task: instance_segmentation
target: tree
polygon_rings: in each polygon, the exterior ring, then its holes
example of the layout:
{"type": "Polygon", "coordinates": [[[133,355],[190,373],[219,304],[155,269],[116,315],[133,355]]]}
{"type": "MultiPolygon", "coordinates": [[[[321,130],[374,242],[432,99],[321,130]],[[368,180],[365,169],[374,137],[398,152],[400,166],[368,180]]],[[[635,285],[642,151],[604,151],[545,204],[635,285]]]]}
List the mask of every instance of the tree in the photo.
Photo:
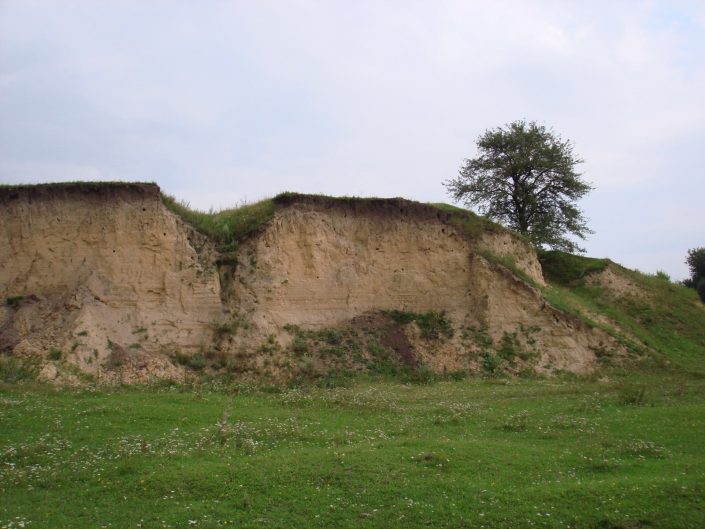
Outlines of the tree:
{"type": "Polygon", "coordinates": [[[571,252],[584,251],[565,235],[572,234],[583,240],[591,232],[581,212],[574,203],[593,189],[574,168],[583,161],[573,153],[573,144],[534,122],[516,121],[502,127],[485,131],[477,140],[478,157],[465,160],[457,178],[444,182],[451,196],[471,208],[477,207],[478,212],[527,236],[535,244],[571,252]]]}
{"type": "Polygon", "coordinates": [[[705,247],[701,247],[688,250],[688,254],[686,259],[686,263],[690,270],[691,277],[685,280],[684,283],[688,287],[696,289],[702,301],[705,302],[705,247]]]}

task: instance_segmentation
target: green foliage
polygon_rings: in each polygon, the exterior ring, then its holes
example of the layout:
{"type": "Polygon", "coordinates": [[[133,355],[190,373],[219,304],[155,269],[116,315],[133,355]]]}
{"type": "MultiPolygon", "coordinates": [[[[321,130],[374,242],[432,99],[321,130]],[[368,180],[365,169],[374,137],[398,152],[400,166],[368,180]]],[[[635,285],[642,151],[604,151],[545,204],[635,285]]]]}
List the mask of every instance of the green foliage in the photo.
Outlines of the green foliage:
{"type": "Polygon", "coordinates": [[[299,356],[304,355],[309,351],[307,340],[303,336],[296,334],[291,343],[291,348],[295,355],[299,356]]]}
{"type": "Polygon", "coordinates": [[[276,352],[281,349],[280,345],[277,341],[275,335],[269,334],[265,342],[256,350],[260,353],[271,354],[276,352]]]}
{"type": "Polygon", "coordinates": [[[662,280],[669,282],[670,282],[671,278],[669,274],[662,270],[657,270],[655,277],[662,280]]]}
{"type": "Polygon", "coordinates": [[[452,325],[446,315],[445,311],[430,311],[419,315],[416,319],[416,322],[420,329],[423,337],[426,339],[433,340],[438,339],[442,336],[448,338],[452,337],[454,333],[452,325]]]}
{"type": "Polygon", "coordinates": [[[705,303],[705,277],[701,277],[696,287],[696,291],[698,294],[702,302],[705,303]]]}
{"type": "Polygon", "coordinates": [[[199,352],[192,354],[186,354],[176,350],[172,355],[172,357],[177,363],[194,371],[202,371],[208,366],[208,360],[203,352],[199,352]]]}
{"type": "Polygon", "coordinates": [[[13,384],[35,380],[39,371],[39,366],[37,360],[33,358],[20,357],[16,357],[0,354],[0,381],[6,384],[13,384]]]}
{"type": "Polygon", "coordinates": [[[436,340],[442,337],[451,338],[454,334],[452,324],[444,311],[429,311],[422,314],[405,311],[392,310],[387,313],[393,321],[399,324],[404,325],[415,321],[421,332],[422,337],[428,340],[436,340]]]}
{"type": "Polygon", "coordinates": [[[494,345],[493,341],[486,327],[477,328],[469,325],[464,331],[463,338],[470,339],[477,346],[482,349],[492,349],[494,345]]]}
{"type": "Polygon", "coordinates": [[[696,290],[701,300],[705,304],[705,247],[689,249],[686,261],[690,271],[691,277],[687,279],[684,283],[687,287],[692,288],[696,290]]]}
{"type": "Polygon", "coordinates": [[[13,308],[18,307],[20,303],[24,300],[24,296],[19,295],[21,296],[13,296],[6,298],[6,305],[13,308]]]}
{"type": "Polygon", "coordinates": [[[233,317],[227,321],[217,322],[212,322],[211,325],[216,340],[221,340],[228,336],[234,336],[237,332],[239,328],[243,325],[243,321],[238,317],[233,317]]]}
{"type": "Polygon", "coordinates": [[[688,250],[688,254],[686,260],[686,264],[688,265],[692,279],[696,284],[700,278],[705,278],[705,247],[701,247],[699,248],[695,248],[688,250]]]}
{"type": "Polygon", "coordinates": [[[502,127],[486,131],[477,141],[479,156],[465,161],[456,179],[448,180],[445,184],[454,200],[463,202],[470,207],[477,207],[480,213],[525,235],[537,246],[547,245],[553,248],[574,251],[581,249],[565,235],[571,234],[583,239],[590,233],[582,213],[574,204],[593,188],[581,179],[575,168],[582,161],[573,153],[573,145],[535,122],[517,121],[502,127]]]}
{"type": "Polygon", "coordinates": [[[62,357],[62,351],[58,349],[54,348],[50,348],[48,352],[47,357],[49,360],[52,360],[56,361],[61,359],[62,357]]]}
{"type": "Polygon", "coordinates": [[[563,285],[572,285],[580,281],[591,273],[598,272],[606,269],[610,262],[608,259],[597,259],[580,256],[556,250],[552,251],[548,251],[538,250],[538,256],[541,264],[544,277],[547,281],[553,282],[563,285]]]}
{"type": "Polygon", "coordinates": [[[350,387],[354,384],[355,376],[354,372],[346,369],[339,370],[331,370],[319,378],[316,382],[316,386],[322,388],[345,388],[350,387]]]}
{"type": "Polygon", "coordinates": [[[405,325],[415,321],[418,315],[416,313],[405,311],[393,310],[388,313],[392,320],[396,323],[401,325],[405,325]]]}
{"type": "Polygon", "coordinates": [[[481,354],[482,361],[481,363],[483,371],[486,375],[492,376],[498,373],[501,362],[501,360],[498,356],[491,352],[486,351],[481,354]]]}
{"type": "Polygon", "coordinates": [[[166,207],[203,233],[207,235],[217,242],[219,249],[224,252],[236,250],[239,242],[245,237],[258,229],[270,220],[274,214],[276,207],[272,200],[264,200],[251,204],[244,204],[239,207],[215,212],[203,212],[191,209],[188,203],[178,201],[169,195],[162,194],[162,200],[166,207]]]}
{"type": "Polygon", "coordinates": [[[514,362],[517,356],[523,356],[520,345],[518,341],[516,333],[509,333],[505,332],[502,337],[499,348],[498,353],[501,359],[511,362],[514,362]]]}
{"type": "MultiPolygon", "coordinates": [[[[425,365],[422,365],[415,368],[404,367],[399,374],[401,382],[409,384],[431,384],[437,381],[440,378],[435,374],[431,368],[425,365]]],[[[453,376],[457,376],[457,374],[453,376]]]]}

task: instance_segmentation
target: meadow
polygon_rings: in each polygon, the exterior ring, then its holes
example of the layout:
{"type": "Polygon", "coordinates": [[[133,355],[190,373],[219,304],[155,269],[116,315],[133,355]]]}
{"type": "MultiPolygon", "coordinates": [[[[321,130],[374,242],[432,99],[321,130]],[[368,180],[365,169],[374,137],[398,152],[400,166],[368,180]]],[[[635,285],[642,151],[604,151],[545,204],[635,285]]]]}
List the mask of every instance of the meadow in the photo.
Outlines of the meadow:
{"type": "Polygon", "coordinates": [[[372,527],[535,528],[696,528],[705,526],[705,376],[676,371],[653,374],[615,372],[585,379],[562,377],[547,379],[474,378],[418,384],[367,378],[354,379],[341,387],[308,386],[284,388],[206,383],[189,386],[55,388],[25,384],[0,386],[0,528],[61,528],[372,527]]]}

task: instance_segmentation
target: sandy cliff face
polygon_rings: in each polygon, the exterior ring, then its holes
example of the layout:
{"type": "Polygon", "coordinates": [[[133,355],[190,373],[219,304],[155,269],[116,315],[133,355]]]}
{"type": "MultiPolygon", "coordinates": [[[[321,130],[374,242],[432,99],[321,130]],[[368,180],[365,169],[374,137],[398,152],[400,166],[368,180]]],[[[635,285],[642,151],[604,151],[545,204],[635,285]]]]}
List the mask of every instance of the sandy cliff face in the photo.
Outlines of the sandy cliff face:
{"type": "Polygon", "coordinates": [[[86,185],[81,187],[57,189],[32,188],[2,195],[2,221],[0,229],[0,295],[2,299],[17,299],[12,307],[5,306],[0,347],[13,349],[20,354],[47,354],[51,350],[88,372],[110,377],[110,369],[129,367],[140,379],[154,371],[158,375],[175,372],[170,362],[154,353],[174,348],[193,349],[209,339],[211,322],[221,316],[218,276],[211,262],[200,255],[208,255],[208,241],[185,225],[162,206],[157,186],[141,185],[109,187],[86,185]]]}
{"type": "Polygon", "coordinates": [[[439,371],[479,369],[489,341],[496,345],[510,341],[527,363],[541,370],[562,369],[585,373],[595,367],[595,349],[615,346],[608,337],[549,307],[539,292],[488,257],[508,258],[537,284],[544,283],[537,257],[523,242],[500,230],[470,237],[448,222],[447,215],[429,206],[401,200],[365,201],[302,199],[279,205],[273,220],[240,244],[235,266],[220,257],[211,242],[164,208],[156,185],[84,185],[11,188],[0,191],[0,298],[7,301],[0,310],[0,349],[15,355],[36,355],[48,364],[43,375],[52,379],[58,366],[73,365],[104,380],[146,380],[153,376],[179,378],[185,369],[172,361],[176,353],[187,355],[216,353],[223,363],[249,362],[260,366],[262,351],[275,351],[291,376],[291,326],[307,330],[356,325],[361,319],[388,321],[372,315],[395,310],[418,314],[430,311],[444,312],[455,331],[444,340],[425,340],[414,325],[384,330],[382,341],[415,365],[423,363],[439,371]],[[214,331],[218,323],[239,322],[223,334],[214,331]]]}
{"type": "Polygon", "coordinates": [[[538,291],[506,269],[481,257],[484,252],[514,259],[517,268],[540,284],[544,283],[540,266],[534,252],[507,233],[486,234],[475,240],[469,239],[431,211],[384,209],[360,211],[349,205],[332,208],[316,203],[303,202],[279,211],[259,236],[250,240],[242,248],[233,285],[233,309],[249,316],[253,326],[249,339],[275,335],[286,342],[282,329],[289,324],[310,329],[343,325],[359,315],[375,311],[404,311],[418,313],[445,311],[457,331],[452,339],[437,343],[414,339],[413,329],[404,329],[416,359],[443,372],[478,367],[483,347],[463,337],[465,329],[481,330],[498,345],[509,335],[531,358],[531,362],[540,370],[564,369],[577,372],[588,372],[595,367],[594,349],[612,341],[609,337],[549,307],[538,291]]]}
{"type": "Polygon", "coordinates": [[[313,327],[337,325],[367,311],[396,309],[420,312],[431,310],[461,310],[469,303],[469,248],[454,230],[438,221],[409,218],[402,214],[358,216],[347,210],[321,210],[308,205],[281,210],[262,234],[244,247],[240,259],[241,281],[235,287],[236,300],[244,309],[254,312],[257,323],[268,328],[274,328],[289,324],[313,327]],[[256,256],[254,265],[249,264],[250,256],[256,256]]]}

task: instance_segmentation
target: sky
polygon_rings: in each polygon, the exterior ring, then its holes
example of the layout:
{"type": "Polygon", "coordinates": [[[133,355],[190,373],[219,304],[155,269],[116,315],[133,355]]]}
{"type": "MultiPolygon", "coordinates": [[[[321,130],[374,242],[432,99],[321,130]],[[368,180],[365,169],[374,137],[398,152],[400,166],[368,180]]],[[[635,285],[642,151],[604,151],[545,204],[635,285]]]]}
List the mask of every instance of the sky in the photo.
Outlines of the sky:
{"type": "Polygon", "coordinates": [[[209,1],[109,0],[0,0],[0,184],[81,180],[155,181],[167,192],[199,209],[230,207],[288,191],[337,195],[401,197],[427,202],[451,202],[442,182],[455,177],[464,160],[476,155],[475,141],[484,131],[521,119],[538,122],[574,144],[575,151],[584,161],[578,171],[596,188],[579,204],[595,233],[583,244],[589,256],[604,257],[651,274],[661,269],[677,280],[689,275],[684,262],[688,248],[705,246],[703,202],[705,139],[705,1],[595,1],[293,0],[209,1]]]}

